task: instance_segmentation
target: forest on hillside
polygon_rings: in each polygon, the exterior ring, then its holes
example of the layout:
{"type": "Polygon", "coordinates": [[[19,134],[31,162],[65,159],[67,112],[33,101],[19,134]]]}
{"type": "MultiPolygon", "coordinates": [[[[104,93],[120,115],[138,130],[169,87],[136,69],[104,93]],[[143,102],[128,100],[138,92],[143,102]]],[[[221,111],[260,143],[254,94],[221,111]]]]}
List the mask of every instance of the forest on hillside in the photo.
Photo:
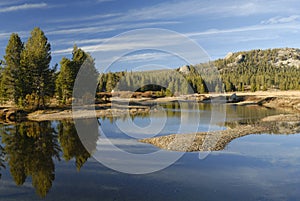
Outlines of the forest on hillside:
{"type": "Polygon", "coordinates": [[[107,73],[100,76],[99,91],[111,91],[112,89],[123,90],[125,89],[143,91],[152,90],[162,90],[167,95],[171,95],[193,93],[202,93],[226,91],[226,92],[245,91],[251,91],[253,92],[261,90],[265,91],[270,89],[287,90],[300,90],[300,67],[283,63],[291,58],[300,63],[300,53],[296,54],[291,54],[285,55],[279,54],[283,49],[276,49],[258,50],[244,52],[238,52],[230,58],[219,59],[205,64],[200,64],[185,66],[172,70],[146,72],[127,72],[107,73]],[[163,88],[154,87],[149,83],[160,83],[163,88]],[[212,73],[206,73],[205,69],[216,68],[218,72],[211,70],[212,73]],[[243,55],[243,60],[237,60],[240,55],[243,55]],[[181,69],[186,68],[185,71],[181,69]]]}
{"type": "Polygon", "coordinates": [[[298,49],[279,49],[255,50],[233,53],[225,58],[216,60],[208,63],[183,66],[173,70],[167,70],[140,72],[97,72],[94,60],[91,55],[74,45],[71,59],[63,57],[58,65],[50,66],[51,58],[51,46],[47,38],[41,29],[36,27],[32,31],[25,44],[16,32],[10,35],[4,58],[1,62],[0,77],[0,99],[2,103],[11,102],[20,107],[25,108],[42,109],[49,105],[50,100],[54,100],[63,105],[72,103],[74,83],[81,66],[85,63],[89,73],[88,80],[97,82],[97,93],[103,92],[122,91],[139,91],[137,92],[153,91],[160,96],[176,96],[184,94],[197,93],[220,92],[224,90],[228,92],[241,91],[252,91],[273,89],[288,90],[300,90],[300,68],[296,65],[300,63],[300,54],[298,49]]]}

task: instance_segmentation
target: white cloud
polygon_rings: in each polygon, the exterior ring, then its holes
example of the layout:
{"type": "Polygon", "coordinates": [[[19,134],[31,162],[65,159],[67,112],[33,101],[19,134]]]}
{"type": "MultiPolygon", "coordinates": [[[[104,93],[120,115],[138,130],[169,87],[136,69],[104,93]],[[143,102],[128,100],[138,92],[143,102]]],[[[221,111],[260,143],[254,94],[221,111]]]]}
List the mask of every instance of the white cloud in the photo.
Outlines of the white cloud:
{"type": "MultiPolygon", "coordinates": [[[[212,29],[196,32],[189,32],[184,35],[195,39],[196,37],[198,41],[206,37],[210,38],[220,37],[213,43],[226,42],[220,38],[232,38],[231,41],[238,41],[242,42],[262,40],[269,40],[270,33],[275,30],[278,32],[283,32],[288,33],[292,31],[299,30],[298,26],[290,24],[281,24],[284,22],[296,21],[298,17],[297,11],[298,0],[288,0],[284,3],[279,0],[262,1],[254,0],[249,0],[245,2],[238,2],[233,0],[225,1],[208,1],[187,0],[183,1],[173,1],[161,3],[151,6],[134,9],[121,13],[98,14],[77,19],[75,18],[59,19],[52,22],[69,22],[76,21],[81,19],[81,23],[68,23],[68,25],[62,27],[56,26],[55,29],[46,31],[47,35],[68,35],[68,38],[62,39],[58,42],[54,41],[60,49],[56,48],[53,54],[60,55],[70,54],[73,49],[64,45],[72,45],[76,43],[83,49],[88,52],[101,51],[116,51],[128,48],[138,48],[138,44],[130,43],[130,44],[121,42],[107,46],[101,44],[107,39],[103,38],[97,38],[85,40],[75,38],[79,35],[93,35],[97,33],[101,33],[114,31],[127,30],[138,28],[149,27],[185,22],[184,19],[200,18],[204,18],[208,20],[212,19],[217,20],[228,17],[235,17],[237,20],[241,15],[241,25],[244,21],[245,26],[238,27],[234,28],[212,29]],[[249,16],[270,15],[275,13],[278,15],[290,15],[290,17],[273,19],[272,22],[258,24],[256,25],[246,26],[249,22],[245,17],[249,16]],[[268,34],[264,38],[262,34],[257,37],[256,34],[264,32],[268,34]],[[233,38],[230,34],[240,35],[240,37],[233,38]],[[103,18],[105,20],[94,20],[103,18]],[[253,37],[249,37],[251,32],[253,37]]],[[[150,59],[150,55],[139,55],[146,57],[150,59]]],[[[135,56],[127,59],[134,59],[138,57],[135,56]]],[[[211,23],[210,28],[215,26],[211,23]]],[[[218,28],[219,23],[214,27],[218,28]]],[[[278,35],[275,36],[278,40],[278,35]]]]}
{"type": "Polygon", "coordinates": [[[47,22],[53,23],[57,23],[72,22],[77,21],[75,22],[85,21],[101,19],[117,17],[117,16],[121,16],[123,14],[119,13],[108,13],[106,14],[100,14],[87,16],[83,17],[73,18],[69,18],[55,19],[51,19],[47,22]]]}
{"type": "Polygon", "coordinates": [[[61,55],[65,55],[70,54],[73,50],[73,48],[65,48],[67,49],[63,49],[52,51],[52,54],[56,56],[61,55]]]}
{"type": "Polygon", "coordinates": [[[39,8],[43,8],[47,7],[47,4],[46,3],[42,3],[32,4],[24,3],[26,4],[12,6],[0,8],[0,13],[11,12],[22,10],[34,9],[39,8]]]}
{"type": "MultiPolygon", "coordinates": [[[[10,36],[13,32],[0,32],[0,40],[4,40],[8,41],[10,36]]],[[[24,31],[16,31],[13,33],[17,33],[20,37],[24,37],[24,36],[28,35],[28,32],[24,31]]]]}
{"type": "Polygon", "coordinates": [[[11,33],[0,33],[0,39],[5,39],[9,37],[11,33]]]}
{"type": "Polygon", "coordinates": [[[154,53],[150,53],[136,54],[125,56],[118,60],[121,62],[138,62],[151,61],[160,59],[165,58],[170,56],[169,54],[156,52],[154,53]]]}
{"type": "Polygon", "coordinates": [[[229,29],[212,29],[204,31],[198,32],[188,33],[184,34],[189,37],[202,36],[206,35],[223,34],[231,33],[244,32],[254,31],[273,30],[282,30],[284,29],[286,31],[295,30],[299,30],[300,28],[299,26],[297,26],[289,24],[262,24],[264,25],[259,25],[247,26],[229,29]]]}
{"type": "MultiPolygon", "coordinates": [[[[49,35],[61,35],[80,34],[90,34],[101,33],[118,30],[127,29],[132,29],[146,27],[151,27],[157,25],[177,24],[179,22],[173,21],[159,21],[155,22],[146,22],[130,24],[120,24],[104,25],[96,26],[80,27],[74,28],[60,29],[49,31],[51,30],[46,31],[48,36],[49,35]]],[[[82,40],[78,40],[78,45],[79,43],[83,44],[82,40]]],[[[89,43],[92,41],[84,40],[84,41],[89,43]]]]}
{"type": "MultiPolygon", "coordinates": [[[[159,36],[155,36],[156,39],[160,37],[160,43],[157,43],[158,40],[153,40],[153,35],[149,35],[145,34],[147,35],[134,36],[131,38],[127,38],[120,40],[112,40],[115,42],[108,44],[101,44],[110,38],[104,38],[84,40],[80,40],[68,43],[71,45],[75,43],[83,45],[80,47],[88,52],[119,51],[126,49],[139,49],[139,47],[147,45],[149,48],[154,47],[152,48],[162,47],[170,45],[174,45],[171,38],[164,38],[164,36],[159,36]]],[[[249,39],[249,32],[273,31],[277,30],[281,31],[284,30],[287,32],[300,29],[300,26],[298,26],[287,24],[282,25],[278,24],[263,25],[261,24],[259,25],[247,26],[229,29],[212,29],[204,31],[196,32],[190,32],[183,34],[188,37],[200,39],[204,37],[210,37],[214,35],[219,35],[223,37],[229,34],[238,34],[239,32],[239,38],[241,33],[247,33],[247,36],[242,37],[243,42],[254,40],[267,40],[266,36],[263,38],[259,37],[255,38],[253,35],[249,39]]],[[[93,31],[97,30],[97,28],[85,28],[82,30],[79,29],[75,30],[62,30],[54,33],[73,33],[93,31]]],[[[53,54],[61,54],[70,53],[72,50],[72,48],[67,48],[54,51],[53,54]]],[[[151,57],[150,53],[144,55],[140,55],[140,60],[142,56],[143,57],[151,57]]],[[[134,59],[139,56],[132,56],[127,59],[134,59]]],[[[231,35],[232,41],[236,39],[231,35]]],[[[63,41],[59,43],[64,43],[63,41]]],[[[278,38],[278,36],[275,37],[278,38]]],[[[67,43],[67,41],[64,42],[67,43]]]]}
{"type": "Polygon", "coordinates": [[[277,16],[261,22],[261,24],[276,24],[291,23],[296,22],[300,19],[300,15],[290,15],[292,16],[285,17],[277,16]]]}
{"type": "Polygon", "coordinates": [[[105,27],[83,27],[83,28],[65,29],[50,31],[46,33],[49,35],[62,35],[77,34],[90,33],[88,34],[94,33],[98,33],[102,32],[113,31],[114,29],[115,28],[105,27]]]}
{"type": "Polygon", "coordinates": [[[52,20],[52,22],[62,22],[64,21],[69,22],[73,21],[77,23],[69,28],[76,26],[87,26],[106,25],[106,26],[123,23],[133,23],[152,20],[156,21],[160,21],[163,19],[168,21],[177,19],[182,20],[186,17],[195,17],[216,18],[230,17],[245,16],[272,13],[280,13],[282,12],[287,13],[298,12],[293,6],[294,0],[286,0],[289,2],[282,3],[282,1],[272,0],[267,2],[254,0],[249,0],[246,2],[238,2],[230,0],[217,2],[193,0],[187,0],[183,1],[173,1],[161,3],[151,6],[128,10],[128,12],[97,15],[86,17],[85,18],[79,17],[71,19],[62,19],[52,20]],[[107,18],[109,18],[102,21],[81,24],[78,24],[78,21],[85,21],[103,18],[107,18]]]}
{"type": "Polygon", "coordinates": [[[175,19],[184,17],[189,16],[198,16],[215,17],[213,18],[220,17],[247,16],[251,15],[271,13],[286,12],[297,12],[297,10],[293,7],[293,3],[299,3],[295,0],[291,0],[287,2],[282,3],[282,1],[275,0],[267,1],[249,0],[245,2],[227,1],[221,1],[217,2],[213,1],[185,0],[187,1],[175,1],[163,3],[139,9],[131,10],[122,17],[122,19],[117,20],[138,20],[161,19],[175,19]]]}

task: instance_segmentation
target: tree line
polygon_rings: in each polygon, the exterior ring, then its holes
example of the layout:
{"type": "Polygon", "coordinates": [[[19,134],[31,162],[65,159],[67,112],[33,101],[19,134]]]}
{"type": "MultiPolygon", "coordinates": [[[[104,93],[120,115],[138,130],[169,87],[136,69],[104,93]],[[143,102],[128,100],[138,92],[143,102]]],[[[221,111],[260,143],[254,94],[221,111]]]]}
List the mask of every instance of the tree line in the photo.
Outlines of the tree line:
{"type": "Polygon", "coordinates": [[[262,50],[258,49],[245,52],[240,52],[236,53],[237,55],[241,54],[245,56],[245,60],[243,62],[230,65],[233,61],[234,57],[227,59],[219,59],[214,61],[214,65],[218,68],[223,80],[225,91],[253,91],[273,89],[286,90],[300,90],[300,68],[297,66],[290,66],[282,64],[276,66],[274,63],[280,61],[284,61],[288,59],[288,57],[298,60],[300,59],[297,54],[283,55],[279,55],[280,51],[285,50],[277,48],[278,49],[272,49],[262,50]]]}
{"type": "Polygon", "coordinates": [[[6,47],[4,59],[1,63],[0,84],[0,97],[2,102],[12,101],[17,105],[21,107],[41,109],[46,107],[49,103],[50,99],[54,97],[62,103],[65,103],[72,98],[72,91],[76,76],[80,68],[84,63],[88,63],[89,72],[92,74],[94,79],[97,80],[98,74],[95,67],[94,60],[90,55],[75,45],[74,46],[71,59],[63,57],[60,63],[60,71],[57,72],[57,65],[50,67],[51,57],[51,46],[47,38],[44,33],[40,28],[36,27],[32,31],[26,43],[23,43],[17,33],[12,33],[6,47]]]}
{"type": "Polygon", "coordinates": [[[193,66],[190,66],[190,70],[188,74],[180,73],[178,69],[170,70],[160,70],[144,72],[126,72],[126,71],[114,73],[110,72],[100,75],[99,82],[99,86],[98,91],[135,91],[142,92],[151,91],[155,91],[163,95],[172,96],[188,94],[193,93],[204,93],[209,92],[204,81],[200,75],[193,66]]]}
{"type": "MultiPolygon", "coordinates": [[[[82,79],[97,85],[97,92],[126,91],[155,91],[161,96],[175,96],[183,94],[229,91],[252,91],[273,89],[288,90],[300,90],[300,69],[295,66],[273,65],[278,59],[287,60],[286,56],[279,55],[280,49],[256,50],[245,52],[234,53],[237,54],[243,54],[245,58],[242,62],[234,62],[234,57],[227,59],[219,59],[208,63],[192,65],[182,72],[180,68],[172,70],[166,70],[142,72],[114,72],[98,73],[96,69],[94,60],[91,55],[74,45],[71,59],[65,57],[61,59],[59,72],[57,69],[58,65],[50,66],[51,58],[51,46],[47,38],[44,33],[40,28],[36,27],[31,32],[30,36],[24,44],[17,33],[12,33],[6,47],[4,59],[1,63],[0,76],[0,100],[3,102],[10,101],[14,102],[17,106],[28,108],[39,109],[45,108],[50,102],[50,100],[56,100],[61,104],[68,104],[72,103],[74,84],[80,68],[85,67],[86,72],[82,79]],[[217,71],[210,70],[213,65],[217,71]],[[91,82],[92,79],[97,83],[91,82]]],[[[79,91],[87,93],[91,87],[88,85],[81,88],[76,87],[79,91]]],[[[289,55],[298,61],[300,56],[294,55],[289,55]]]]}
{"type": "MultiPolygon", "coordinates": [[[[196,93],[221,92],[222,91],[230,92],[241,91],[254,91],[274,89],[283,90],[300,90],[300,68],[297,66],[290,66],[282,64],[277,66],[273,64],[279,60],[285,61],[287,56],[278,56],[278,52],[282,49],[268,49],[266,50],[253,50],[245,52],[234,53],[237,55],[242,54],[245,58],[243,62],[237,63],[234,62],[235,57],[228,59],[220,59],[207,63],[193,65],[189,66],[189,71],[185,73],[180,72],[180,68],[172,70],[168,70],[147,72],[118,72],[114,73],[110,72],[100,76],[100,80],[99,91],[110,91],[113,89],[117,90],[140,91],[154,90],[163,91],[164,95],[170,96],[179,94],[196,93]],[[161,87],[154,84],[159,83],[161,87]]],[[[300,60],[300,56],[290,55],[294,60],[300,60]]]]}

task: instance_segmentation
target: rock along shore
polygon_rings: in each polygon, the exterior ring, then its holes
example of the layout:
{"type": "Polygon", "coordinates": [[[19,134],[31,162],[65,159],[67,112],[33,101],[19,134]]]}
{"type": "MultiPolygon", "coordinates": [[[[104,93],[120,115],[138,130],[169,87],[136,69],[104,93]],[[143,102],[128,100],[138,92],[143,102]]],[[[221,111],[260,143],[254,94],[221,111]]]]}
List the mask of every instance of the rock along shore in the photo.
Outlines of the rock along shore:
{"type": "Polygon", "coordinates": [[[237,138],[245,136],[251,134],[293,134],[300,133],[300,114],[291,114],[287,115],[282,115],[270,116],[262,119],[259,123],[251,125],[238,125],[234,128],[229,128],[226,130],[210,132],[203,132],[188,134],[174,134],[165,136],[143,139],[139,140],[140,142],[147,143],[151,144],[162,149],[174,151],[186,152],[203,151],[215,151],[224,150],[227,145],[233,140],[237,138]]]}

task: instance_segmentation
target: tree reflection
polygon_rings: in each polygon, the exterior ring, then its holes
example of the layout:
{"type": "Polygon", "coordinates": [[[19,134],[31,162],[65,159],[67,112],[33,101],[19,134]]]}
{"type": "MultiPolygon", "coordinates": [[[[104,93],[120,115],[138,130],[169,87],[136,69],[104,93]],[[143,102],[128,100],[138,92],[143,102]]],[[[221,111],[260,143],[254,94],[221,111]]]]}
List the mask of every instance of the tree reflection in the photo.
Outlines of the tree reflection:
{"type": "Polygon", "coordinates": [[[6,154],[6,159],[10,167],[10,172],[14,180],[17,185],[22,185],[28,176],[32,178],[32,185],[35,187],[37,194],[44,198],[52,185],[52,183],[55,178],[55,167],[53,158],[59,159],[59,154],[60,150],[57,139],[57,135],[50,122],[24,122],[13,126],[9,126],[5,128],[2,137],[2,141],[5,145],[4,150],[6,154]]]}
{"type": "MultiPolygon", "coordinates": [[[[0,145],[0,169],[3,168],[5,168],[3,157],[4,159],[4,156],[3,147],[0,145]]],[[[2,175],[0,171],[0,179],[2,175]]]]}
{"type": "MultiPolygon", "coordinates": [[[[0,143],[0,170],[3,168],[5,168],[4,161],[5,156],[4,149],[0,143]]],[[[0,134],[3,133],[4,128],[3,124],[0,124],[0,134]]],[[[2,175],[0,171],[0,180],[2,175]]]]}
{"type": "Polygon", "coordinates": [[[78,135],[73,121],[67,120],[58,122],[57,129],[53,126],[51,122],[24,122],[12,125],[5,125],[1,124],[1,134],[3,148],[0,143],[0,168],[3,167],[4,159],[8,164],[10,168],[9,169],[13,179],[17,185],[23,185],[27,178],[31,177],[33,187],[36,189],[36,193],[44,198],[50,189],[55,178],[55,168],[54,159],[60,160],[61,151],[66,162],[74,158],[78,172],[91,155],[91,154],[96,148],[98,136],[98,125],[94,125],[91,120],[80,120],[76,122],[85,130],[85,135],[80,139],[78,135]],[[85,141],[83,146],[81,140],[85,141]]]}
{"type": "Polygon", "coordinates": [[[58,128],[58,135],[60,143],[62,148],[63,154],[63,158],[67,161],[72,160],[70,159],[75,158],[75,162],[77,170],[79,171],[80,169],[87,160],[87,159],[92,156],[90,154],[85,148],[80,140],[80,139],[76,131],[76,128],[74,122],[69,120],[64,120],[59,123],[58,128]]]}

